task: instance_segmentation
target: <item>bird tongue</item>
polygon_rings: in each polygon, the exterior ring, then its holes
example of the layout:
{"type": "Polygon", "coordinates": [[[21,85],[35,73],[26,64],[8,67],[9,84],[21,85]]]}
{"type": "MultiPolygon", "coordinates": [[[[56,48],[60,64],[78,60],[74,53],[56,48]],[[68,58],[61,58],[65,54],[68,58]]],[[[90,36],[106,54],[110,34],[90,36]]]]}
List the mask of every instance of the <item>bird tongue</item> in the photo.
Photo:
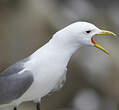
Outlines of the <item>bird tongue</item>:
{"type": "Polygon", "coordinates": [[[94,40],[93,36],[91,39],[91,41],[94,45],[97,44],[94,40]]]}

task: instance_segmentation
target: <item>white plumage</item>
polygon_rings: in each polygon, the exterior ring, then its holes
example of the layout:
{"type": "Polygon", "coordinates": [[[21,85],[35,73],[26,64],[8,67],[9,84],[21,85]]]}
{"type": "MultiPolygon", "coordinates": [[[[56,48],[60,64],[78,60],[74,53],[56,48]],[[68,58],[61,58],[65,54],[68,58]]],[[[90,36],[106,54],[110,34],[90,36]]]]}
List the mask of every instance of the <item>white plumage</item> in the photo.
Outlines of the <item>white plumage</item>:
{"type": "MultiPolygon", "coordinates": [[[[93,42],[91,38],[96,34],[103,33],[104,35],[104,32],[92,24],[85,22],[77,22],[68,26],[54,34],[51,40],[42,47],[35,52],[30,56],[28,57],[29,59],[25,61],[24,60],[19,63],[18,61],[18,64],[22,65],[22,69],[14,74],[17,74],[19,78],[21,75],[25,75],[26,70],[27,71],[31,73],[32,73],[32,79],[26,79],[30,82],[30,86],[26,89],[24,93],[23,93],[18,97],[13,100],[14,99],[10,99],[10,101],[9,105],[13,105],[15,107],[19,105],[21,103],[25,101],[29,101],[33,100],[35,102],[40,102],[41,98],[45,96],[51,92],[55,91],[62,87],[64,82],[65,82],[66,78],[67,65],[71,57],[77,50],[78,49],[83,46],[95,46],[94,41],[93,42]],[[32,84],[30,80],[33,79],[32,84]]],[[[13,69],[18,69],[20,68],[15,65],[12,66],[13,69]]],[[[18,88],[23,85],[19,84],[17,84],[17,85],[14,89],[18,88]]],[[[10,75],[6,75],[6,76],[8,79],[10,75]]],[[[7,71],[11,70],[13,70],[9,68],[7,71]]],[[[104,50],[100,48],[100,49],[104,51],[104,50]]],[[[14,75],[13,79],[15,77],[14,75]]],[[[23,79],[22,83],[24,81],[23,79]]],[[[4,85],[3,88],[5,88],[4,85]]],[[[6,102],[8,101],[6,100],[5,100],[6,102]]],[[[16,95],[18,94],[17,92],[16,95]]],[[[8,96],[11,97],[13,96],[8,96]]]]}

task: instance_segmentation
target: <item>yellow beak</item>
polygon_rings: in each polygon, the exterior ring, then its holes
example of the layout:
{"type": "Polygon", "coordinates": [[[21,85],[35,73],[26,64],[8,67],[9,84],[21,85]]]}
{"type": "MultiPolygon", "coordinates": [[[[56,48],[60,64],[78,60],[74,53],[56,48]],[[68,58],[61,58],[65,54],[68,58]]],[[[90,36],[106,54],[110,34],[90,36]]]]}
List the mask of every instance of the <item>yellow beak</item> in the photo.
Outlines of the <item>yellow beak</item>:
{"type": "Polygon", "coordinates": [[[96,34],[99,35],[111,35],[116,37],[116,34],[110,31],[104,30],[102,30],[102,32],[96,34]]]}
{"type": "MultiPolygon", "coordinates": [[[[109,52],[106,50],[101,46],[94,41],[92,37],[92,42],[96,48],[100,49],[101,50],[104,52],[109,55],[109,52]]],[[[116,37],[116,33],[115,35],[114,33],[110,31],[102,30],[102,32],[95,34],[98,35],[111,35],[116,37]]]]}

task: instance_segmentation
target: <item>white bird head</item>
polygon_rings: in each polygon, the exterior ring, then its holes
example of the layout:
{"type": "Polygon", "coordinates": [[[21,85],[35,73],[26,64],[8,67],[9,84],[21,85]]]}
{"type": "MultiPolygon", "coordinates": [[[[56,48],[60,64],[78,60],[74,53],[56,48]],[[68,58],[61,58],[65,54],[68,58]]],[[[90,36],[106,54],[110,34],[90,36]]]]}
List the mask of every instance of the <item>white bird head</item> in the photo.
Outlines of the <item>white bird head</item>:
{"type": "Polygon", "coordinates": [[[101,50],[107,54],[108,54],[110,53],[94,41],[93,37],[96,35],[111,35],[116,36],[116,34],[114,34],[114,33],[110,31],[102,30],[98,28],[94,25],[90,23],[86,22],[77,22],[75,23],[74,23],[68,26],[61,30],[62,31],[57,32],[57,35],[59,32],[60,36],[62,34],[64,38],[64,40],[67,39],[67,40],[70,39],[70,43],[73,43],[74,42],[81,45],[82,46],[91,46],[96,47],[101,50]]]}

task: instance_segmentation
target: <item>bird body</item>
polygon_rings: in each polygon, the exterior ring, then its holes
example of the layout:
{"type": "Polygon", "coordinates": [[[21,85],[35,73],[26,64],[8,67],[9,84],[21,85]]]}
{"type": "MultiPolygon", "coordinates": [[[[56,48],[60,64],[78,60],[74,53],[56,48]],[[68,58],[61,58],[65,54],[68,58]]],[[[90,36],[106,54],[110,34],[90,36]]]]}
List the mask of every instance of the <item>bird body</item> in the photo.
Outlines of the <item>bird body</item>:
{"type": "Polygon", "coordinates": [[[40,102],[41,98],[52,92],[56,91],[63,86],[64,81],[65,83],[66,77],[67,65],[71,57],[78,49],[79,48],[86,45],[88,46],[92,46],[96,45],[96,47],[102,50],[107,53],[108,53],[106,50],[93,41],[92,36],[96,34],[109,34],[113,35],[115,34],[108,31],[102,31],[93,25],[89,23],[83,22],[78,22],[73,24],[72,24],[59,31],[55,33],[51,39],[43,46],[27,58],[18,62],[2,72],[0,76],[0,85],[2,85],[0,88],[0,104],[5,105],[7,104],[16,107],[21,103],[26,101],[30,101],[32,100],[37,103],[40,102]]]}
{"type": "MultiPolygon", "coordinates": [[[[56,42],[58,39],[56,39],[57,37],[53,39],[52,39],[45,45],[38,50],[30,56],[28,61],[26,62],[24,62],[24,69],[31,72],[33,76],[33,80],[34,80],[32,84],[26,92],[18,99],[12,102],[11,104],[17,106],[15,105],[19,105],[21,102],[28,101],[32,100],[36,102],[39,101],[44,96],[53,91],[56,91],[63,86],[62,83],[63,82],[65,81],[66,77],[67,65],[73,53],[78,47],[73,48],[71,51],[69,49],[65,48],[62,49],[63,44],[62,43],[60,47],[58,43],[57,45],[56,42]]],[[[22,73],[21,71],[17,74],[24,74],[24,72],[22,73]]]]}

